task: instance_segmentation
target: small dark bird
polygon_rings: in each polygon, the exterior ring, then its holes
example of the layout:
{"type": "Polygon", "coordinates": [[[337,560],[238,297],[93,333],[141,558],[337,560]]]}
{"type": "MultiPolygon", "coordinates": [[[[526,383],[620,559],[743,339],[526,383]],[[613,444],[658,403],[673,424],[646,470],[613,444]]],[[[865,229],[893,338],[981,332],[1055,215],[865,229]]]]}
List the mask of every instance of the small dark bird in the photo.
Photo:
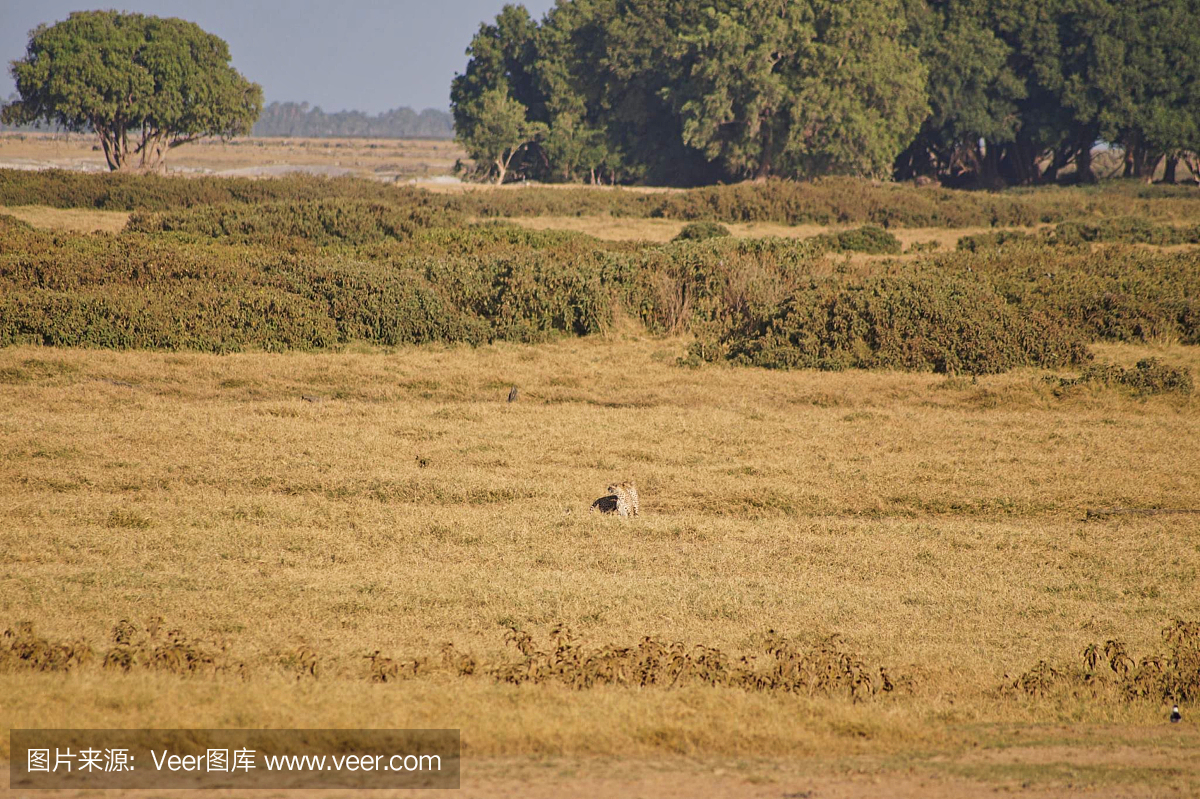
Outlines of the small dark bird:
{"type": "Polygon", "coordinates": [[[1180,722],[1182,718],[1178,705],[1174,705],[1170,717],[1170,723],[1176,723],[1180,722]]]}
{"type": "Polygon", "coordinates": [[[514,385],[509,392],[507,401],[510,403],[517,401],[519,394],[518,388],[514,385]]]}

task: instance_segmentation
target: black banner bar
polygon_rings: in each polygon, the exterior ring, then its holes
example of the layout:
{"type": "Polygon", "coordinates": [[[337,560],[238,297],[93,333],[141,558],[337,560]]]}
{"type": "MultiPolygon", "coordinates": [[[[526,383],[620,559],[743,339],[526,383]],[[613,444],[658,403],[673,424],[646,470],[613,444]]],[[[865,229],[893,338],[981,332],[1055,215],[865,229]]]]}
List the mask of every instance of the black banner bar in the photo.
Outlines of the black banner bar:
{"type": "Polygon", "coordinates": [[[453,730],[103,730],[23,729],[10,731],[10,789],[306,789],[339,788],[362,789],[459,788],[461,732],[453,730]]]}

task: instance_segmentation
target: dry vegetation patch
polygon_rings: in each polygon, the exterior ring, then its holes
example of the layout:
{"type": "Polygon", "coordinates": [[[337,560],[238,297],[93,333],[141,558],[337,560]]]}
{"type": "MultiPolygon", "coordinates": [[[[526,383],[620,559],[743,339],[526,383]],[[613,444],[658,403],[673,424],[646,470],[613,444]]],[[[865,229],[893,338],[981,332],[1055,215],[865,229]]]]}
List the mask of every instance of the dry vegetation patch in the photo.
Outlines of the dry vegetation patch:
{"type": "Polygon", "coordinates": [[[5,214],[20,220],[36,228],[40,228],[84,233],[99,232],[116,233],[123,229],[131,214],[121,211],[106,211],[86,209],[67,209],[36,206],[0,206],[0,214],[5,214]]]}

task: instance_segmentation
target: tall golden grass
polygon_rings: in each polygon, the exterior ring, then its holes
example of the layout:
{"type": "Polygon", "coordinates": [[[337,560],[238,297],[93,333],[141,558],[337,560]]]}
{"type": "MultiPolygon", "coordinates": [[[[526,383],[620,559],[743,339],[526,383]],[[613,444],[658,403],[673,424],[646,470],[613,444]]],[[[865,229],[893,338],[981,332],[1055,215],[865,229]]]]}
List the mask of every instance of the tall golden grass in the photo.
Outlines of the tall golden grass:
{"type": "MultiPolygon", "coordinates": [[[[976,380],[886,372],[813,373],[675,366],[687,342],[649,337],[632,327],[619,334],[543,345],[233,356],[12,348],[0,351],[0,515],[4,549],[0,629],[29,621],[44,641],[91,646],[96,658],[68,671],[12,667],[0,674],[0,725],[76,727],[334,726],[461,727],[468,756],[761,757],[870,758],[882,770],[1014,740],[1014,730],[1083,722],[1101,725],[1125,746],[1144,745],[1162,701],[1093,700],[1072,691],[1029,698],[1002,689],[1040,660],[1077,663],[1088,644],[1119,638],[1138,654],[1161,648],[1160,630],[1173,619],[1200,619],[1196,515],[1132,515],[1086,520],[1091,508],[1195,508],[1200,480],[1200,399],[1176,393],[1140,398],[1113,386],[1089,385],[1061,396],[1033,369],[976,380]],[[769,630],[808,652],[835,634],[850,655],[887,672],[895,690],[860,695],[686,683],[640,688],[598,683],[580,691],[561,681],[506,682],[496,669],[520,660],[510,641],[513,629],[548,647],[556,625],[566,625],[592,651],[636,647],[644,637],[764,660],[769,630]],[[635,478],[642,494],[642,517],[621,521],[585,512],[610,479],[635,478]],[[142,658],[129,668],[103,662],[121,636],[142,658]],[[173,641],[202,655],[193,669],[184,650],[153,654],[173,641]],[[371,680],[381,662],[393,679],[371,680]]],[[[1197,371],[1195,348],[1097,345],[1101,360],[1128,365],[1148,355],[1197,371]]],[[[1100,778],[1196,787],[1200,771],[1144,768],[1100,778]]],[[[979,779],[1002,779],[981,766],[979,779]]]]}

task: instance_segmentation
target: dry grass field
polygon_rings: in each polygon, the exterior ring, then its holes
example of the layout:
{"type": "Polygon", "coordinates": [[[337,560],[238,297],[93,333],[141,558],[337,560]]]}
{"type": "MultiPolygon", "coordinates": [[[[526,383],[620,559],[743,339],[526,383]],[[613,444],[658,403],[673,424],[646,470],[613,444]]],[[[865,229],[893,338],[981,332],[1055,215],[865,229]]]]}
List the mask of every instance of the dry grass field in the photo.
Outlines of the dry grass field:
{"type": "Polygon", "coordinates": [[[97,232],[118,233],[124,228],[130,216],[129,212],[71,208],[63,209],[44,206],[0,206],[0,214],[10,215],[36,228],[86,233],[97,232]]]}
{"type": "MultiPolygon", "coordinates": [[[[1080,667],[1086,646],[1122,640],[1135,660],[1166,651],[1162,631],[1176,619],[1200,621],[1200,513],[1091,515],[1098,508],[1200,510],[1200,396],[1175,392],[1145,397],[1108,385],[1056,392],[1052,374],[1029,368],[977,379],[885,371],[818,372],[679,366],[689,339],[655,336],[626,321],[609,334],[529,346],[349,348],[321,354],[207,354],[20,347],[0,349],[0,634],[0,760],[1,784],[10,728],[461,727],[464,796],[953,797],[1011,792],[1026,796],[1200,796],[1200,707],[1184,701],[1185,723],[1170,725],[1162,698],[1128,700],[1108,677],[1086,687],[1065,677],[1034,692],[1013,687],[1043,659],[1064,674],[1080,667]],[[535,673],[512,643],[526,633],[542,652],[561,642],[604,663],[647,639],[763,674],[780,635],[795,652],[831,647],[874,679],[869,690],[785,690],[691,677],[646,687],[606,684],[584,668],[535,673]],[[610,480],[636,479],[643,515],[621,520],[587,513],[610,480]],[[36,639],[57,647],[43,670],[3,668],[6,649],[36,639]]],[[[607,239],[670,240],[682,221],[593,217],[512,218],[523,227],[574,230],[607,239]]],[[[40,228],[116,232],[128,213],[26,206],[0,209],[40,228]]],[[[1165,340],[1153,345],[1091,344],[1099,362],[1129,366],[1149,356],[1200,375],[1200,350],[1165,340]]],[[[905,247],[936,241],[945,250],[976,229],[892,229],[905,247]]],[[[729,224],[734,236],[813,236],[829,227],[729,224]]]]}
{"type": "MultiPolygon", "coordinates": [[[[465,158],[465,152],[450,140],[344,139],[321,139],[248,137],[234,140],[206,139],[184,145],[172,151],[166,161],[168,170],[186,173],[209,173],[252,176],[278,174],[282,169],[298,168],[319,174],[349,174],[388,180],[418,178],[449,173],[458,159],[465,158]]],[[[0,164],[12,168],[56,168],[107,171],[103,154],[96,147],[95,137],[86,134],[2,133],[0,137],[0,164]]]]}
{"type": "MultiPolygon", "coordinates": [[[[1200,788],[1196,722],[1168,726],[1162,702],[1083,698],[1065,689],[1034,697],[1004,689],[1041,659],[1074,665],[1087,644],[1121,638],[1136,656],[1162,650],[1160,632],[1173,618],[1199,619],[1197,515],[1085,517],[1094,508],[1197,508],[1200,402],[1176,395],[1138,399],[1111,387],[1057,397],[1033,369],[978,380],[886,372],[812,373],[674,365],[686,342],[647,336],[631,326],[621,334],[542,345],[229,356],[19,348],[0,350],[0,517],[3,521],[0,629],[28,621],[50,642],[87,642],[97,660],[68,672],[0,671],[2,727],[462,727],[466,795],[647,795],[784,796],[956,795],[1019,788],[1031,795],[1194,795],[1200,788]],[[862,699],[716,686],[573,688],[555,681],[508,684],[490,670],[517,657],[504,638],[515,627],[544,645],[562,623],[587,647],[634,646],[646,636],[760,658],[769,629],[809,645],[836,633],[853,656],[888,669],[896,689],[862,699]],[[207,659],[194,673],[101,667],[121,620],[182,630],[188,645],[207,659]],[[642,517],[625,521],[586,513],[609,480],[627,477],[642,489],[642,517]],[[396,665],[395,679],[373,682],[375,651],[396,665]]],[[[1195,348],[1096,346],[1103,359],[1125,364],[1151,354],[1198,371],[1195,348]]]]}

